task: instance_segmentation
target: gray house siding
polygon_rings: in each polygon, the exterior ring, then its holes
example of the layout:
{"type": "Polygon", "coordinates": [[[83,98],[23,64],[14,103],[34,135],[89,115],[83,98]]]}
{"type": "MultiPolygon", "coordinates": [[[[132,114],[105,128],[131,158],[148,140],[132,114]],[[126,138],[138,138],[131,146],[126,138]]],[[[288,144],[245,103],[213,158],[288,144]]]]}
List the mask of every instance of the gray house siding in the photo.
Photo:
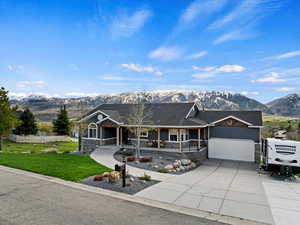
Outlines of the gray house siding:
{"type": "Polygon", "coordinates": [[[249,139],[254,141],[257,143],[259,143],[260,133],[259,128],[255,128],[239,127],[223,127],[220,126],[216,127],[210,127],[210,138],[214,137],[219,138],[223,138],[242,139],[249,139]]]}

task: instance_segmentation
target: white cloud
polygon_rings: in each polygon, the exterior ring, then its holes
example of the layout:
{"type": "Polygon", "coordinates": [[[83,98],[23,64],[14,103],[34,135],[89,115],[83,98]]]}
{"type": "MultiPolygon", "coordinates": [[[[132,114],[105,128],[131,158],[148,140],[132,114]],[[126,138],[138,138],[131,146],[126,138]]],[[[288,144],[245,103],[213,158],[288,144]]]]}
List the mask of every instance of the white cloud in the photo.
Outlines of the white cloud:
{"type": "Polygon", "coordinates": [[[250,92],[252,91],[244,91],[240,93],[243,95],[259,95],[259,92],[255,91],[250,92]]]}
{"type": "Polygon", "coordinates": [[[143,9],[136,11],[131,15],[129,15],[125,13],[119,15],[114,18],[111,26],[110,29],[111,34],[113,38],[124,37],[128,37],[132,35],[141,29],[150,17],[152,13],[151,12],[151,11],[146,9],[143,9]]]}
{"type": "Polygon", "coordinates": [[[290,87],[280,87],[282,88],[277,88],[274,90],[281,91],[285,92],[292,91],[296,90],[296,88],[290,87]]]}
{"type": "Polygon", "coordinates": [[[240,2],[235,8],[222,18],[217,20],[210,25],[208,29],[212,30],[221,29],[225,29],[225,32],[213,42],[214,45],[222,43],[226,41],[237,40],[243,40],[252,38],[256,37],[259,33],[255,29],[261,20],[272,12],[280,8],[282,1],[278,0],[245,0],[240,2]]]}
{"type": "Polygon", "coordinates": [[[24,71],[24,66],[22,65],[8,65],[7,68],[9,71],[14,72],[24,71]]]}
{"type": "Polygon", "coordinates": [[[90,93],[74,92],[68,92],[70,93],[66,93],[61,97],[75,97],[73,98],[82,97],[95,97],[101,95],[98,93],[90,93]]]}
{"type": "Polygon", "coordinates": [[[162,61],[171,61],[177,59],[182,56],[183,52],[182,49],[181,49],[177,47],[170,47],[162,46],[158,48],[149,53],[149,58],[156,59],[158,59],[162,61]]]}
{"type": "Polygon", "coordinates": [[[236,72],[243,72],[245,69],[245,67],[238,65],[223,65],[225,66],[218,67],[216,70],[219,72],[229,73],[236,72]]]}
{"type": "Polygon", "coordinates": [[[112,81],[120,81],[125,80],[125,78],[121,76],[119,76],[107,74],[107,75],[98,76],[100,77],[98,78],[102,80],[106,80],[109,81],[107,80],[112,81]]]}
{"type": "Polygon", "coordinates": [[[227,32],[223,34],[219,37],[213,41],[214,46],[215,45],[220,44],[227,41],[238,40],[242,40],[251,38],[257,35],[254,33],[248,32],[247,29],[243,28],[245,29],[238,29],[231,31],[227,32]]]}
{"type": "Polygon", "coordinates": [[[189,55],[185,58],[189,59],[197,59],[206,55],[207,53],[207,51],[200,51],[200,52],[189,55]]]}
{"type": "Polygon", "coordinates": [[[290,51],[292,52],[288,52],[280,55],[268,57],[264,59],[274,59],[276,60],[289,58],[293,57],[300,56],[300,51],[290,51]]]}
{"type": "Polygon", "coordinates": [[[256,79],[258,80],[253,80],[250,82],[255,83],[277,83],[284,82],[287,80],[280,77],[284,74],[280,74],[275,72],[270,72],[272,73],[268,76],[266,76],[262,78],[256,79]]]}
{"type": "Polygon", "coordinates": [[[151,66],[142,66],[138,64],[134,64],[133,63],[129,64],[121,64],[122,67],[132,71],[141,73],[143,72],[152,73],[156,75],[160,75],[159,76],[163,74],[161,71],[151,66]]]}
{"type": "Polygon", "coordinates": [[[42,81],[20,81],[22,82],[18,82],[16,86],[19,88],[25,88],[36,87],[41,88],[45,86],[46,84],[46,82],[42,81]]]}
{"type": "Polygon", "coordinates": [[[243,0],[245,1],[240,1],[241,3],[236,7],[228,14],[224,17],[220,19],[217,20],[209,26],[209,29],[216,29],[224,27],[225,25],[229,25],[231,24],[239,26],[243,26],[247,25],[255,20],[257,21],[262,18],[268,14],[268,12],[271,12],[279,8],[281,1],[279,0],[243,0]]]}
{"type": "Polygon", "coordinates": [[[197,74],[193,74],[192,77],[198,79],[202,79],[211,78],[215,76],[215,73],[195,73],[197,74]]]}
{"type": "Polygon", "coordinates": [[[192,77],[199,79],[211,78],[221,73],[237,73],[242,72],[247,69],[246,68],[240,65],[238,65],[232,64],[234,65],[227,64],[229,65],[218,66],[220,67],[214,66],[202,67],[192,66],[192,69],[196,71],[202,71],[199,73],[193,74],[192,77]]]}
{"type": "Polygon", "coordinates": [[[194,0],[183,12],[180,17],[179,22],[179,23],[182,27],[182,25],[190,24],[201,17],[202,16],[203,17],[215,12],[216,12],[223,8],[228,1],[226,0],[194,0]]]}

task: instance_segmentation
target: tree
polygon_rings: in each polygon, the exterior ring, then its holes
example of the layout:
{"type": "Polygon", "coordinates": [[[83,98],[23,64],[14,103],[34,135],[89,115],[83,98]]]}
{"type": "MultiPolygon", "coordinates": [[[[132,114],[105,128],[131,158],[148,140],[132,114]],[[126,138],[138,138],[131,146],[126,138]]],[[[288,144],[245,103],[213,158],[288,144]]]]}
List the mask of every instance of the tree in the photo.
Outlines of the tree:
{"type": "Polygon", "coordinates": [[[151,124],[150,118],[151,120],[152,112],[148,104],[147,103],[148,96],[147,92],[141,92],[138,96],[137,103],[132,105],[132,108],[130,114],[127,119],[127,123],[134,126],[135,130],[131,128],[132,132],[136,133],[137,140],[136,153],[137,158],[140,158],[141,154],[140,153],[140,146],[141,134],[145,129],[147,129],[142,126],[146,124],[149,125],[151,124]]]}
{"type": "Polygon", "coordinates": [[[57,119],[55,120],[53,120],[53,131],[59,135],[69,135],[70,133],[70,122],[68,116],[68,115],[65,104],[60,110],[57,116],[57,119]]]}
{"type": "Polygon", "coordinates": [[[30,108],[28,108],[24,110],[20,116],[19,119],[21,122],[20,126],[17,127],[14,133],[20,135],[28,135],[32,134],[34,135],[36,134],[38,130],[34,115],[33,114],[29,109],[30,108]]]}
{"type": "Polygon", "coordinates": [[[0,151],[2,151],[2,143],[3,137],[10,134],[13,128],[19,125],[19,121],[18,121],[16,113],[17,107],[11,107],[10,102],[9,104],[8,92],[3,87],[1,88],[0,89],[0,151]]]}
{"type": "Polygon", "coordinates": [[[297,131],[299,138],[300,136],[300,122],[298,122],[297,131]]]}

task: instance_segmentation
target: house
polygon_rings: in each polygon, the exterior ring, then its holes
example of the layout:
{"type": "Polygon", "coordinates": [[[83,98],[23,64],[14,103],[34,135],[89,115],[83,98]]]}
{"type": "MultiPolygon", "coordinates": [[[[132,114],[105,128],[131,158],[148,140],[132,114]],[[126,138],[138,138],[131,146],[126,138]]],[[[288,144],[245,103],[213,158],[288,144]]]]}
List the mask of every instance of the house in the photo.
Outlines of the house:
{"type": "MultiPolygon", "coordinates": [[[[260,155],[262,119],[262,113],[259,111],[208,111],[204,110],[195,103],[160,103],[158,104],[145,104],[144,112],[149,112],[149,118],[142,124],[143,129],[140,136],[142,148],[160,151],[172,151],[182,153],[191,152],[195,152],[206,149],[208,158],[214,158],[258,162],[260,155]]],[[[90,153],[98,147],[104,145],[113,145],[129,147],[137,144],[136,131],[137,125],[128,122],[128,119],[137,105],[133,104],[102,104],[88,113],[79,121],[86,125],[82,139],[82,152],[86,153],[90,153]]]]}

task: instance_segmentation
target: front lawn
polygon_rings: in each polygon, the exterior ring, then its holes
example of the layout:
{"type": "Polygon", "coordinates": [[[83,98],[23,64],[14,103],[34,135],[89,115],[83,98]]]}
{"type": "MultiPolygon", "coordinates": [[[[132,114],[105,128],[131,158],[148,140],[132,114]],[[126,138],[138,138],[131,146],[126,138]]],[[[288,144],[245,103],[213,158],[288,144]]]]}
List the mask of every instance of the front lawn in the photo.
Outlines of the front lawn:
{"type": "Polygon", "coordinates": [[[80,181],[85,178],[108,171],[112,170],[92,160],[89,156],[80,155],[62,154],[26,154],[8,153],[2,152],[4,153],[0,153],[0,165],[6,166],[29,171],[46,175],[61,178],[66,180],[75,181],[80,181]]]}
{"type": "Polygon", "coordinates": [[[20,143],[16,143],[8,140],[4,140],[3,145],[3,150],[4,152],[17,153],[27,152],[36,153],[41,153],[47,151],[54,150],[58,152],[73,151],[77,151],[78,147],[78,143],[76,142],[54,142],[42,144],[34,144],[20,143]]]}

